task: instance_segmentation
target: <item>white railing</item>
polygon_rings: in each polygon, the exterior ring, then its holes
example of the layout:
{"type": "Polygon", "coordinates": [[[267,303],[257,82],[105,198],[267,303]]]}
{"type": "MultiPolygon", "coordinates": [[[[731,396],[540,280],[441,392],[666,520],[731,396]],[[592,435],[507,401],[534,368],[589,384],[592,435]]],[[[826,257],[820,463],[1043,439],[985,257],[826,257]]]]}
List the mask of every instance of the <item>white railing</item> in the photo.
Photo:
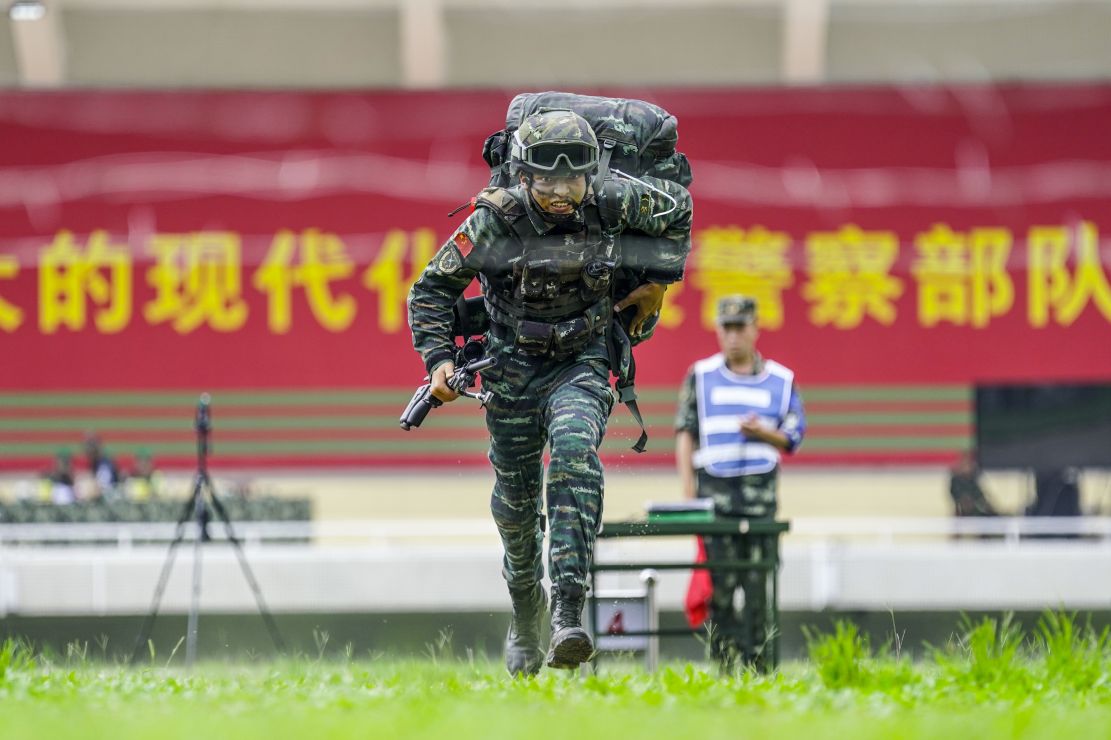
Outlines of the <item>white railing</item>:
{"type": "MultiPolygon", "coordinates": [[[[249,546],[268,541],[306,540],[316,543],[341,544],[395,544],[400,542],[424,540],[451,541],[488,539],[498,537],[493,521],[476,519],[399,519],[393,520],[275,521],[233,521],[233,532],[240,541],[249,546]]],[[[140,543],[168,543],[176,537],[177,525],[171,522],[148,523],[114,522],[110,523],[42,523],[0,524],[0,546],[19,544],[57,544],[68,543],[113,545],[124,548],[140,543]]],[[[217,519],[208,523],[208,532],[213,541],[227,540],[225,526],[217,519]]],[[[188,521],[182,532],[183,540],[194,541],[197,531],[195,524],[188,521]]]]}
{"type": "Polygon", "coordinates": [[[878,540],[885,544],[895,544],[912,539],[968,538],[999,539],[1008,544],[1017,544],[1023,540],[1050,537],[1072,537],[1090,539],[1111,540],[1111,517],[1082,516],[1078,517],[969,517],[963,518],[939,517],[800,517],[791,521],[791,537],[832,541],[855,540],[878,540]]]}
{"type": "MultiPolygon", "coordinates": [[[[869,541],[892,545],[927,540],[975,539],[1015,546],[1026,540],[1050,537],[1067,537],[1111,542],[1111,517],[1083,517],[1030,517],[958,518],[936,517],[800,517],[792,520],[788,541],[826,542],[869,541]]],[[[434,541],[442,544],[497,542],[497,531],[491,519],[404,519],[312,521],[308,522],[250,521],[233,522],[234,533],[247,547],[269,542],[302,541],[315,544],[391,545],[434,541]]],[[[87,545],[96,544],[127,548],[139,543],[169,543],[176,534],[175,523],[118,523],[46,523],[0,524],[0,547],[13,545],[74,543],[87,545]]],[[[208,524],[210,536],[217,541],[226,539],[225,527],[217,520],[208,524]]],[[[184,526],[183,539],[192,542],[197,530],[191,521],[184,526]]]]}
{"type": "MultiPolygon", "coordinates": [[[[834,518],[799,517],[782,549],[781,606],[790,610],[1111,609],[1111,518],[1042,519],[834,518]],[[1035,539],[1043,535],[1073,536],[1066,540],[1035,539]]],[[[489,518],[421,520],[411,519],[305,522],[236,522],[236,533],[246,541],[248,558],[273,610],[281,612],[343,611],[348,612],[485,611],[506,608],[499,538],[489,518]]],[[[45,615],[137,614],[147,610],[175,530],[174,523],[0,524],[0,614],[45,615]]],[[[257,608],[230,547],[203,548],[206,611],[252,612],[257,608]]],[[[598,542],[599,562],[690,562],[695,549],[692,537],[607,539],[598,542]]],[[[193,547],[191,543],[180,553],[167,587],[166,610],[181,614],[190,604],[193,547]]],[[[689,575],[685,570],[660,573],[659,595],[664,609],[681,609],[689,575]]],[[[599,588],[622,589],[637,573],[607,573],[599,588]]],[[[214,538],[223,538],[222,527],[213,525],[214,538]]],[[[191,539],[196,527],[190,522],[185,535],[191,539]]]]}

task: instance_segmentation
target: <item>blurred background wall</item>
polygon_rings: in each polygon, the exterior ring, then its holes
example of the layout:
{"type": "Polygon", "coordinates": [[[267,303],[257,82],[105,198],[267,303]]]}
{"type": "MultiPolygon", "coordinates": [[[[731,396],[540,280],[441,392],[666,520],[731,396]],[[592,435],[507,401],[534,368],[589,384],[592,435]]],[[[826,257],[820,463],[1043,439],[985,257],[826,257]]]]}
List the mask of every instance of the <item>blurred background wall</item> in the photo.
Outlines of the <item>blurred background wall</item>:
{"type": "Polygon", "coordinates": [[[500,0],[53,0],[42,29],[5,20],[0,39],[0,83],[108,87],[456,88],[517,86],[752,85],[1103,79],[1111,70],[1111,49],[1105,41],[1111,24],[1111,7],[1102,0],[565,0],[557,4],[500,0]]]}
{"type": "MultiPolygon", "coordinates": [[[[443,216],[485,183],[480,147],[518,91],[560,88],[641,97],[665,104],[680,116],[680,148],[693,157],[698,225],[690,279],[672,307],[687,316],[642,351],[652,452],[639,459],[626,451],[634,432],[624,410],[616,411],[606,451],[611,516],[638,516],[646,501],[677,497],[669,466],[674,389],[687,362],[714,350],[703,312],[708,289],[695,280],[706,244],[744,246],[737,229],[776,228],[792,239],[785,324],[766,327],[761,347],[799,369],[812,418],[812,438],[782,477],[783,514],[801,524],[787,551],[787,609],[908,610],[1111,605],[1093,578],[1060,579],[1092,566],[1093,543],[1076,539],[1018,551],[950,539],[944,522],[904,531],[909,546],[890,548],[901,520],[949,515],[948,466],[973,443],[977,381],[1100,382],[1111,378],[1111,250],[1104,235],[1111,227],[1111,2],[1104,0],[561,0],[557,3],[447,0],[5,0],[0,28],[0,302],[0,502],[42,497],[32,479],[68,448],[82,477],[81,439],[96,431],[124,467],[144,451],[169,470],[164,496],[187,494],[193,459],[192,410],[199,391],[214,392],[214,471],[229,492],[311,500],[317,520],[360,520],[355,551],[258,550],[264,588],[290,613],[321,608],[306,585],[282,581],[291,562],[342,611],[462,609],[484,614],[505,607],[485,502],[490,484],[480,413],[458,404],[406,437],[395,420],[421,373],[404,328],[403,299],[416,270],[457,223],[443,216]],[[242,250],[237,269],[253,320],[267,316],[275,288],[294,279],[280,270],[258,279],[279,233],[299,247],[326,232],[338,233],[352,261],[335,294],[358,295],[360,319],[327,329],[298,297],[291,334],[264,322],[233,330],[149,309],[171,274],[158,268],[152,237],[169,250],[205,234],[231,234],[242,250]],[[917,238],[941,222],[964,234],[980,227],[1006,230],[1014,304],[984,326],[925,326],[915,290],[917,238]],[[807,237],[855,224],[896,234],[899,322],[888,326],[868,317],[850,331],[806,321],[807,237]],[[424,552],[411,570],[397,571],[397,542],[430,547],[429,519],[470,532],[471,543],[424,552]],[[433,571],[445,577],[431,601],[403,587],[382,607],[381,577],[415,581],[433,571]],[[42,308],[44,254],[56,276],[70,275],[72,301],[42,308]],[[1041,246],[1063,246],[1063,261],[1031,278],[1030,230],[1038,226],[1041,246]],[[127,330],[112,283],[129,280],[127,330]],[[126,279],[107,260],[113,247],[128,253],[126,279]],[[978,563],[994,591],[963,576],[978,563]],[[848,535],[827,521],[856,516],[848,535]],[[853,541],[877,537],[884,543],[853,551],[853,541]]],[[[140,613],[163,553],[109,534],[107,550],[21,550],[0,573],[0,614],[46,617],[140,613]]],[[[983,480],[999,512],[1020,514],[1035,497],[1031,476],[1014,469],[990,472],[983,480]]],[[[1079,475],[1082,512],[1102,516],[1111,498],[1111,476],[1092,468],[1079,475]]],[[[206,607],[248,613],[253,606],[230,568],[206,607]]],[[[1111,528],[1098,523],[1072,534],[1107,541],[1111,528]]],[[[682,583],[665,583],[665,609],[678,607],[682,583]]],[[[957,276],[984,286],[990,275],[965,271],[957,276]]]]}
{"type": "MultiPolygon", "coordinates": [[[[699,275],[710,249],[734,248],[764,226],[794,240],[785,278],[786,324],[765,324],[763,348],[801,371],[816,423],[800,462],[945,466],[974,443],[972,385],[981,379],[1098,381],[1111,361],[1097,337],[1109,324],[1106,274],[1080,268],[1085,239],[1094,240],[1094,261],[1106,266],[1106,179],[1111,3],[1100,0],[754,0],[562,2],[558,5],[480,0],[7,0],[0,26],[2,212],[0,216],[0,307],[6,310],[1,336],[14,359],[0,381],[8,407],[0,469],[29,471],[48,464],[55,449],[101,427],[109,446],[130,460],[141,446],[178,470],[192,465],[188,427],[171,434],[148,416],[184,408],[201,389],[222,391],[225,463],[274,467],[309,450],[303,438],[317,436],[316,468],[360,464],[363,439],[322,413],[347,404],[385,430],[419,365],[408,351],[401,306],[408,281],[454,224],[438,215],[482,185],[481,138],[499,125],[506,100],[520,90],[554,88],[643,96],[670,106],[680,115],[680,145],[695,161],[694,195],[701,205],[691,269],[659,341],[646,345],[643,374],[656,442],[647,463],[667,467],[673,386],[690,358],[713,350],[705,313],[715,291],[752,287],[738,280],[713,287],[699,275]],[[352,270],[336,288],[359,289],[359,317],[351,324],[307,334],[297,319],[291,337],[256,327],[230,332],[205,321],[186,330],[151,329],[155,283],[151,233],[229,234],[242,242],[241,267],[253,321],[267,310],[260,270],[280,233],[302,241],[313,227],[345,238],[352,270]],[[871,315],[851,331],[803,325],[804,243],[813,233],[853,225],[894,224],[901,254],[890,266],[902,282],[898,323],[886,328],[871,315]],[[930,326],[914,308],[914,242],[939,222],[965,236],[978,227],[1006,229],[1014,304],[989,327],[930,326]],[[86,256],[99,237],[131,251],[128,330],[93,326],[116,300],[95,297],[94,279],[115,278],[96,265],[66,303],[44,308],[38,268],[48,248],[86,256]],[[1071,251],[1069,285],[1043,270],[1049,297],[1034,309],[1027,230],[1048,224],[1071,251]],[[293,412],[268,422],[257,413],[307,387],[293,412]],[[206,360],[239,351],[236,363],[206,360]]],[[[452,428],[460,428],[466,461],[481,466],[483,441],[478,415],[453,408],[452,428]]],[[[417,436],[394,434],[373,463],[412,465],[417,436]]],[[[619,410],[609,444],[624,448],[627,420],[619,410]]],[[[944,490],[924,509],[945,511],[944,490]]]]}
{"type": "MultiPolygon", "coordinates": [[[[614,473],[669,465],[674,386],[689,361],[713,350],[706,308],[721,291],[782,288],[784,320],[766,311],[762,349],[798,370],[815,423],[798,463],[923,466],[934,477],[975,441],[973,385],[981,380],[1095,382],[1109,373],[1111,350],[1095,339],[1111,323],[1106,274],[1081,267],[1083,246],[1105,267],[1108,146],[1111,3],[1056,0],[762,0],[565,2],[558,4],[463,0],[8,0],[0,34],[0,269],[1,331],[12,359],[0,381],[8,416],[0,421],[0,470],[32,472],[95,431],[128,463],[141,448],[178,471],[192,466],[191,431],[183,421],[197,392],[215,391],[220,461],[238,468],[405,466],[435,462],[483,467],[481,418],[469,408],[441,412],[446,428],[404,435],[393,420],[420,367],[408,347],[402,306],[408,283],[455,223],[440,216],[483,184],[480,140],[499,125],[506,101],[520,90],[552,88],[642,96],[669,106],[680,116],[680,145],[694,160],[697,231],[687,282],[674,294],[659,338],[642,349],[642,379],[654,437],[649,456],[626,460],[628,415],[616,413],[606,453],[614,473]],[[851,327],[806,322],[807,240],[855,225],[889,232],[900,242],[890,268],[901,285],[894,325],[867,314],[851,327]],[[920,296],[946,278],[935,269],[932,287],[916,272],[916,240],[941,233],[959,241],[982,227],[1005,230],[1010,304],[985,326],[969,327],[970,316],[929,319],[920,296]],[[231,331],[209,316],[184,322],[160,299],[175,276],[154,261],[153,237],[169,250],[174,233],[233,239],[249,321],[231,331]],[[355,320],[313,323],[299,289],[292,291],[292,329],[258,325],[293,272],[262,272],[282,237],[303,251],[314,234],[336,235],[347,264],[332,293],[358,298],[355,320]],[[1030,272],[1029,229],[1050,225],[1072,255],[1062,271],[1030,272]],[[759,275],[751,261],[760,238],[793,242],[777,274],[759,275]],[[88,261],[99,239],[129,252],[127,275],[88,261]],[[61,297],[48,306],[40,266],[50,252],[61,297]],[[96,280],[130,289],[98,298],[96,280]],[[732,259],[732,275],[711,269],[732,259]],[[441,454],[445,439],[459,455],[441,454]]],[[[895,509],[944,513],[945,491],[907,494],[895,509]]],[[[965,291],[993,290],[1000,273],[971,272],[965,264],[965,291]]],[[[1008,480],[997,485],[1010,511],[1027,494],[1008,480]]],[[[808,476],[798,476],[799,501],[818,501],[808,476]]],[[[859,506],[889,510],[885,492],[859,506]]],[[[1084,495],[1102,502],[1103,487],[1084,495]]]]}

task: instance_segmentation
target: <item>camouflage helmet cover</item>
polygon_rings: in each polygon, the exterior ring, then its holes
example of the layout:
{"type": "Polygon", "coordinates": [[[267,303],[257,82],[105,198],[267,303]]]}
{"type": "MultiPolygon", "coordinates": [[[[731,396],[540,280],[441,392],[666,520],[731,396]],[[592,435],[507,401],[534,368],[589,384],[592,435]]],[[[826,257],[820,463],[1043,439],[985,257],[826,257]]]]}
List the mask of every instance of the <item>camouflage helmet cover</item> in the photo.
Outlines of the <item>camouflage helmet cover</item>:
{"type": "Polygon", "coordinates": [[[746,325],[754,323],[757,318],[757,307],[755,299],[741,295],[728,295],[723,297],[718,301],[717,312],[717,322],[718,326],[746,325]]]}
{"type": "Polygon", "coordinates": [[[599,148],[596,136],[590,125],[584,118],[569,110],[548,110],[528,116],[513,135],[510,156],[512,166],[533,173],[565,176],[591,173],[598,166],[599,148]]]}

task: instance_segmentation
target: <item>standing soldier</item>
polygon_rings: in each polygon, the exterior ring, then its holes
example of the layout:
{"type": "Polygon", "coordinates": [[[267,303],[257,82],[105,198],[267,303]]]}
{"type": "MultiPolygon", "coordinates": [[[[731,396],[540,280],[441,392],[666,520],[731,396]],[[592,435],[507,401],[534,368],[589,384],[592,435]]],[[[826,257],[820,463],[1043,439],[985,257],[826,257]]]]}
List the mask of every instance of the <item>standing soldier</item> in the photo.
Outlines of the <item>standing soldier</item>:
{"type": "MultiPolygon", "coordinates": [[[[776,362],[764,359],[757,351],[756,301],[742,296],[727,296],[718,302],[717,337],[721,352],[692,365],[681,386],[676,423],[676,462],[685,497],[713,498],[716,515],[773,520],[777,509],[777,481],[781,452],[793,453],[802,442],[806,426],[802,402],[791,370],[776,362]]],[[[762,668],[767,616],[767,573],[750,570],[741,578],[733,571],[712,572],[713,591],[710,602],[711,650],[724,669],[730,669],[737,658],[762,668]],[[734,592],[739,585],[744,590],[744,605],[739,621],[734,611],[734,592]]],[[[708,560],[751,560],[761,558],[759,549],[776,544],[751,535],[704,537],[708,560]]]]}
{"type": "Polygon", "coordinates": [[[429,371],[432,394],[446,403],[458,398],[446,383],[454,371],[453,305],[477,275],[491,324],[486,335],[487,353],[499,362],[482,374],[483,389],[494,393],[485,413],[491,440],[489,455],[496,477],[490,506],[505,550],[503,570],[512,602],[512,618],[505,646],[506,667],[512,675],[537,673],[545,659],[539,642],[547,601],[543,589],[543,450],[550,443],[546,515],[552,533],[547,565],[552,582],[551,641],[545,663],[552,668],[574,668],[593,654],[593,643],[580,622],[593,550],[602,510],[603,478],[598,452],[615,399],[609,385],[611,362],[615,311],[636,307],[629,329],[635,335],[649,329],[660,308],[667,285],[681,279],[690,244],[691,200],[684,187],[656,179],[606,181],[600,198],[591,179],[600,161],[597,138],[586,120],[569,110],[550,110],[529,116],[515,133],[509,157],[516,186],[483,190],[476,200],[476,209],[435,255],[411,290],[408,306],[414,344],[429,371]],[[613,289],[618,269],[635,274],[638,286],[618,302],[613,289]],[[630,229],[647,236],[635,250],[618,236],[630,229]]]}

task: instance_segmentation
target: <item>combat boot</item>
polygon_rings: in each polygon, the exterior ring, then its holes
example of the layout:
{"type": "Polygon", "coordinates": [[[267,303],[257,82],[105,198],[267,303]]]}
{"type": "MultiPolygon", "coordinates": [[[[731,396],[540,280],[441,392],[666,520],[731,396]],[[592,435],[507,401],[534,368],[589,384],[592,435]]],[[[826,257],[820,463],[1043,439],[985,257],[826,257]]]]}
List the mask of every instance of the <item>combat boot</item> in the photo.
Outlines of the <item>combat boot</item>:
{"type": "Polygon", "coordinates": [[[529,676],[537,674],[542,666],[543,654],[540,645],[540,633],[542,622],[547,605],[543,588],[539,583],[534,586],[523,590],[510,589],[512,605],[512,618],[505,641],[505,663],[510,676],[529,676]]]}
{"type": "Polygon", "coordinates": [[[552,602],[551,641],[546,660],[547,667],[563,669],[572,669],[590,658],[594,651],[594,647],[590,637],[583,627],[581,617],[585,599],[584,589],[576,584],[552,585],[552,602]]]}

